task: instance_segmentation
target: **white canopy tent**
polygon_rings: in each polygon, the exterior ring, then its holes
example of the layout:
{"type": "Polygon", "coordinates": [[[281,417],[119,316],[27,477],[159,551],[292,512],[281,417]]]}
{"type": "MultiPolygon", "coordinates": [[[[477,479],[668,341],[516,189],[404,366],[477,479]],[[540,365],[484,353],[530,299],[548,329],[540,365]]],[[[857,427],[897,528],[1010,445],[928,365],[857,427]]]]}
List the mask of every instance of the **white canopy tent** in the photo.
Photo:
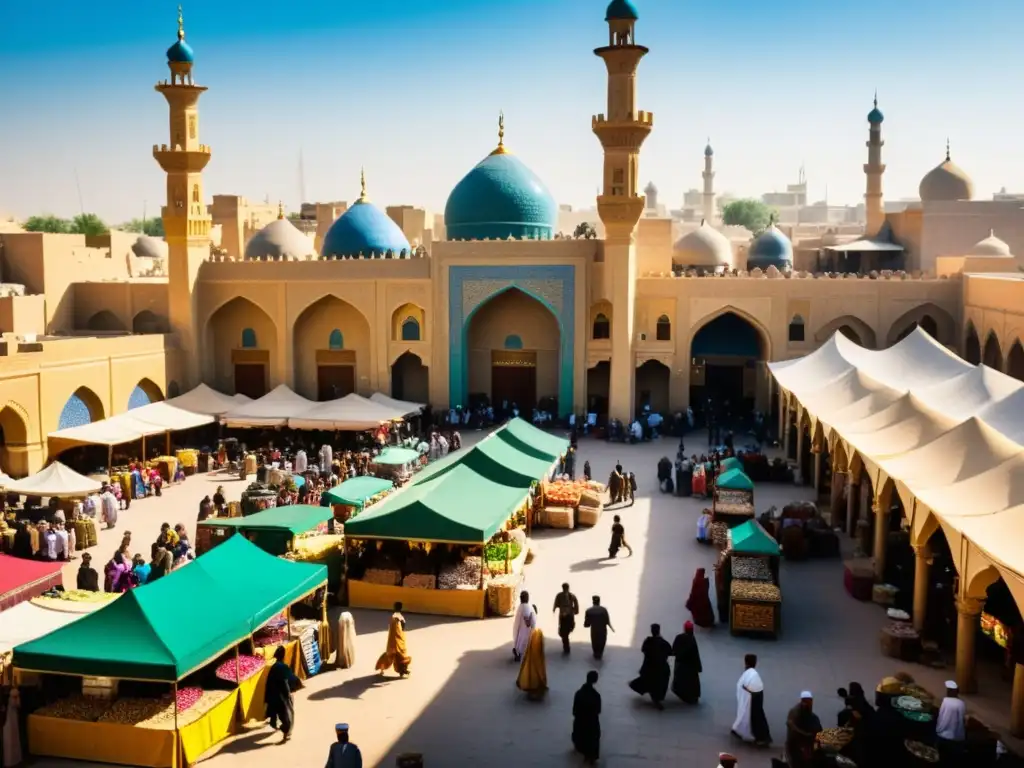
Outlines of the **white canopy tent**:
{"type": "Polygon", "coordinates": [[[260,398],[239,405],[223,414],[222,420],[227,426],[244,428],[285,426],[291,418],[297,418],[311,411],[320,404],[302,397],[283,384],[260,398]]]}
{"type": "MultiPolygon", "coordinates": [[[[30,601],[24,601],[0,613],[0,656],[7,654],[15,647],[48,634],[81,618],[86,613],[55,610],[39,606],[30,601]]],[[[108,604],[102,601],[94,604],[83,603],[79,605],[94,605],[98,608],[108,604]]]]}
{"type": "Polygon", "coordinates": [[[396,411],[400,411],[404,417],[421,413],[426,404],[418,403],[396,399],[378,392],[371,395],[369,399],[374,402],[396,411]]]}
{"type": "Polygon", "coordinates": [[[28,496],[53,497],[83,497],[98,492],[101,487],[101,483],[76,472],[60,462],[53,462],[41,471],[26,478],[9,483],[6,487],[7,492],[28,496]]]}
{"type": "Polygon", "coordinates": [[[166,403],[180,409],[196,414],[204,414],[212,416],[219,416],[247,402],[251,402],[251,398],[244,395],[238,394],[231,396],[223,394],[203,384],[199,384],[197,387],[177,397],[168,399],[166,403]]]}
{"type": "Polygon", "coordinates": [[[400,409],[392,408],[355,394],[350,394],[340,398],[320,403],[308,411],[288,420],[288,426],[298,429],[315,429],[353,431],[360,431],[373,429],[384,423],[402,419],[406,412],[400,409]]]}

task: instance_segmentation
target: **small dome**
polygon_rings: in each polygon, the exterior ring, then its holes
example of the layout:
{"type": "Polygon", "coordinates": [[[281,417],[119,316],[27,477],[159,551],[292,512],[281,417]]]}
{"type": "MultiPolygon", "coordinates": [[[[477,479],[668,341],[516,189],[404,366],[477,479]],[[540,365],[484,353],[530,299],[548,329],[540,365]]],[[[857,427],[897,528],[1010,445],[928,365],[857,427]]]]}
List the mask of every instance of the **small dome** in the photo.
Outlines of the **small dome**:
{"type": "Polygon", "coordinates": [[[683,266],[719,267],[734,268],[733,248],[727,237],[703,220],[699,227],[681,237],[673,246],[673,262],[683,266]]]}
{"type": "Polygon", "coordinates": [[[362,181],[362,192],[360,198],[341,216],[332,225],[325,236],[322,249],[322,256],[344,257],[402,256],[411,252],[411,247],[403,232],[394,221],[366,199],[365,176],[362,181]]]}
{"type": "Polygon", "coordinates": [[[558,208],[554,199],[540,179],[521,161],[503,146],[503,121],[499,121],[499,146],[477,165],[458,183],[450,194],[445,207],[445,226],[449,240],[520,239],[551,239],[557,226],[558,208]]]}
{"type": "Polygon", "coordinates": [[[927,173],[920,182],[919,189],[919,195],[922,202],[952,201],[969,200],[973,198],[973,183],[968,174],[951,161],[948,146],[945,161],[927,173]]]}
{"type": "Polygon", "coordinates": [[[752,241],[748,253],[748,270],[758,267],[763,270],[770,266],[774,266],[781,271],[792,269],[793,250],[791,241],[773,223],[752,241]]]}
{"type": "Polygon", "coordinates": [[[657,187],[655,186],[653,182],[649,182],[645,189],[644,188],[645,195],[657,195],[658,191],[657,187]]]}
{"type": "Polygon", "coordinates": [[[994,231],[990,229],[989,236],[981,240],[973,246],[968,255],[973,256],[993,257],[1002,258],[1014,258],[1007,243],[994,235],[994,231]]]}
{"type": "Polygon", "coordinates": [[[878,107],[877,92],[873,104],[873,109],[868,114],[867,119],[870,124],[874,125],[883,123],[884,119],[884,115],[878,107]]]}
{"type": "Polygon", "coordinates": [[[619,20],[638,20],[639,16],[635,5],[632,0],[612,0],[607,7],[605,21],[619,20]]]}
{"type": "Polygon", "coordinates": [[[245,247],[245,258],[253,260],[274,260],[303,259],[316,253],[313,241],[305,234],[298,230],[291,221],[281,215],[254,235],[245,247]]]}
{"type": "Polygon", "coordinates": [[[714,151],[712,147],[708,141],[705,148],[704,153],[705,157],[711,157],[714,155],[714,151]]]}
{"type": "Polygon", "coordinates": [[[131,248],[136,257],[143,258],[161,259],[166,260],[169,252],[168,245],[163,239],[146,235],[140,235],[132,245],[131,248]]]}
{"type": "Polygon", "coordinates": [[[180,39],[167,50],[167,58],[169,62],[180,63],[194,63],[194,52],[190,45],[183,39],[180,39]]]}

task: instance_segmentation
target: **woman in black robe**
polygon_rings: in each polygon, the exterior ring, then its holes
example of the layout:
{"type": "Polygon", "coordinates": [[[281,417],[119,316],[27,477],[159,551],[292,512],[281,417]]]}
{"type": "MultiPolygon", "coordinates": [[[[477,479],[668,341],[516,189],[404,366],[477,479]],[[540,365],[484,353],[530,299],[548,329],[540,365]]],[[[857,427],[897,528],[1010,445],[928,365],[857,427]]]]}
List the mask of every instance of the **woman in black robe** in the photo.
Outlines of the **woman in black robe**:
{"type": "Polygon", "coordinates": [[[668,660],[672,655],[672,647],[660,634],[660,624],[651,624],[651,636],[646,639],[641,648],[644,659],[639,673],[639,677],[629,683],[630,689],[641,695],[650,695],[655,706],[659,709],[664,709],[663,701],[666,697],[671,677],[671,671],[668,660]]]}
{"type": "Polygon", "coordinates": [[[283,646],[277,646],[274,654],[275,662],[267,674],[265,689],[265,700],[266,714],[269,718],[271,727],[275,730],[280,719],[280,728],[283,735],[282,743],[289,741],[294,721],[294,705],[292,692],[300,686],[300,681],[285,662],[285,650],[283,646]]]}
{"type": "Polygon", "coordinates": [[[702,666],[698,646],[693,633],[693,622],[687,621],[684,625],[684,632],[675,637],[672,647],[672,652],[675,658],[672,691],[684,702],[688,704],[697,704],[701,694],[700,677],[702,666]]]}
{"type": "Polygon", "coordinates": [[[599,758],[601,733],[599,717],[601,713],[601,697],[594,687],[599,676],[595,670],[587,673],[586,683],[576,692],[573,705],[573,724],[572,739],[575,750],[582,755],[586,764],[595,764],[599,758]]]}

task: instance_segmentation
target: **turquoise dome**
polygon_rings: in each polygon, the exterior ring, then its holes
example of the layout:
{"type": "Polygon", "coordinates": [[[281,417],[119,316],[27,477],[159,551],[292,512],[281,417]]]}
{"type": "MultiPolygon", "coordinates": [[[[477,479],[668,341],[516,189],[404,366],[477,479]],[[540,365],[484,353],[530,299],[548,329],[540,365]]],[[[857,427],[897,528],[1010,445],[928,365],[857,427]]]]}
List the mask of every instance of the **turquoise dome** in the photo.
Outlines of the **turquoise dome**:
{"type": "Polygon", "coordinates": [[[771,265],[782,271],[791,270],[793,258],[793,250],[791,241],[773,223],[753,240],[749,250],[747,267],[749,271],[755,268],[766,269],[771,265]]]}
{"type": "Polygon", "coordinates": [[[632,0],[612,0],[607,7],[605,21],[617,20],[639,20],[638,12],[632,0]]]}
{"type": "Polygon", "coordinates": [[[497,150],[474,167],[455,187],[448,198],[445,210],[445,223],[448,240],[521,239],[551,239],[554,235],[558,217],[557,204],[543,183],[523,162],[500,146],[497,150]]]}
{"type": "Polygon", "coordinates": [[[333,223],[325,236],[321,255],[325,257],[356,257],[389,256],[397,257],[409,254],[412,249],[403,232],[393,220],[362,196],[340,217],[333,223]]]}
{"type": "Polygon", "coordinates": [[[194,52],[190,45],[183,39],[180,39],[167,50],[167,58],[169,62],[178,63],[194,63],[194,52]]]}

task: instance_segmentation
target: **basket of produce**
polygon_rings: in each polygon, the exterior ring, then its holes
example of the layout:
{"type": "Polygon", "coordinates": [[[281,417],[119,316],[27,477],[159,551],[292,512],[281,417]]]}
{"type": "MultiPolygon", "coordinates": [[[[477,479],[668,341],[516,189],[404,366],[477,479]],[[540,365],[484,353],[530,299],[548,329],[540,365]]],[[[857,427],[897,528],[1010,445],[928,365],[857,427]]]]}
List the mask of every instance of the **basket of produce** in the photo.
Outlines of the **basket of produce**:
{"type": "Polygon", "coordinates": [[[487,599],[489,612],[493,615],[502,616],[512,615],[517,604],[515,591],[518,581],[515,577],[503,576],[491,580],[487,586],[487,599]]]}
{"type": "Polygon", "coordinates": [[[361,580],[367,583],[385,586],[399,586],[402,580],[401,571],[397,570],[374,568],[367,568],[361,580]]]}
{"type": "Polygon", "coordinates": [[[709,527],[710,538],[713,543],[718,549],[723,550],[728,546],[728,527],[725,523],[719,522],[712,522],[709,527]]]}
{"type": "Polygon", "coordinates": [[[818,733],[816,737],[817,743],[825,750],[838,752],[850,744],[854,737],[854,730],[851,728],[826,728],[818,733]]]}
{"type": "Polygon", "coordinates": [[[215,674],[218,679],[233,683],[241,682],[262,671],[266,666],[266,661],[264,657],[245,654],[239,654],[237,658],[230,658],[218,665],[215,674]]]}
{"type": "Polygon", "coordinates": [[[433,590],[437,588],[437,580],[435,576],[431,574],[425,574],[411,573],[404,577],[402,581],[402,586],[408,588],[433,590]]]}
{"type": "Polygon", "coordinates": [[[895,599],[899,588],[889,584],[874,584],[872,591],[872,601],[877,604],[887,607],[894,605],[895,599]]]}
{"type": "Polygon", "coordinates": [[[781,603],[782,599],[781,590],[775,585],[768,582],[733,579],[730,589],[731,600],[741,600],[757,602],[781,603]]]}
{"type": "Polygon", "coordinates": [[[88,722],[97,722],[111,707],[111,703],[107,700],[97,697],[77,695],[62,699],[36,710],[36,714],[47,717],[62,719],[76,720],[88,722]]]}
{"type": "Polygon", "coordinates": [[[716,489],[717,508],[723,505],[730,505],[739,507],[744,506],[751,506],[751,492],[743,490],[721,489],[716,489]]]}
{"type": "Polygon", "coordinates": [[[575,507],[579,505],[583,492],[587,490],[585,482],[579,481],[557,481],[543,485],[544,504],[559,507],[575,507]]]}
{"type": "Polygon", "coordinates": [[[581,493],[579,503],[580,506],[595,507],[600,507],[603,503],[603,494],[600,494],[586,487],[581,493]]]}
{"type": "Polygon", "coordinates": [[[228,697],[231,692],[226,690],[206,690],[191,688],[179,689],[177,703],[167,701],[164,707],[150,718],[135,724],[139,727],[160,730],[174,730],[177,721],[177,726],[183,726],[196,721],[228,697]]]}
{"type": "Polygon", "coordinates": [[[98,718],[98,722],[114,723],[128,725],[136,725],[155,716],[170,705],[169,700],[163,699],[135,698],[122,698],[113,703],[108,710],[98,718]]]}
{"type": "Polygon", "coordinates": [[[920,742],[908,739],[904,743],[906,750],[916,759],[925,763],[938,763],[940,758],[938,750],[920,742]]]}
{"type": "Polygon", "coordinates": [[[764,558],[744,557],[733,556],[731,565],[733,578],[750,581],[772,581],[772,574],[767,562],[764,558]]]}
{"type": "Polygon", "coordinates": [[[915,659],[920,647],[920,635],[911,625],[903,622],[894,622],[883,628],[880,632],[879,637],[882,654],[889,657],[907,661],[911,661],[915,659]]]}
{"type": "Polygon", "coordinates": [[[479,556],[468,556],[457,565],[445,567],[441,570],[437,580],[437,588],[443,590],[460,589],[464,588],[473,589],[480,588],[482,561],[479,556]]]}
{"type": "Polygon", "coordinates": [[[755,510],[753,504],[748,502],[727,502],[717,501],[715,505],[714,514],[719,515],[755,517],[755,510]]]}
{"type": "Polygon", "coordinates": [[[566,529],[570,530],[574,528],[574,518],[575,514],[574,509],[570,506],[545,506],[543,515],[544,521],[547,526],[558,529],[566,529]]]}

